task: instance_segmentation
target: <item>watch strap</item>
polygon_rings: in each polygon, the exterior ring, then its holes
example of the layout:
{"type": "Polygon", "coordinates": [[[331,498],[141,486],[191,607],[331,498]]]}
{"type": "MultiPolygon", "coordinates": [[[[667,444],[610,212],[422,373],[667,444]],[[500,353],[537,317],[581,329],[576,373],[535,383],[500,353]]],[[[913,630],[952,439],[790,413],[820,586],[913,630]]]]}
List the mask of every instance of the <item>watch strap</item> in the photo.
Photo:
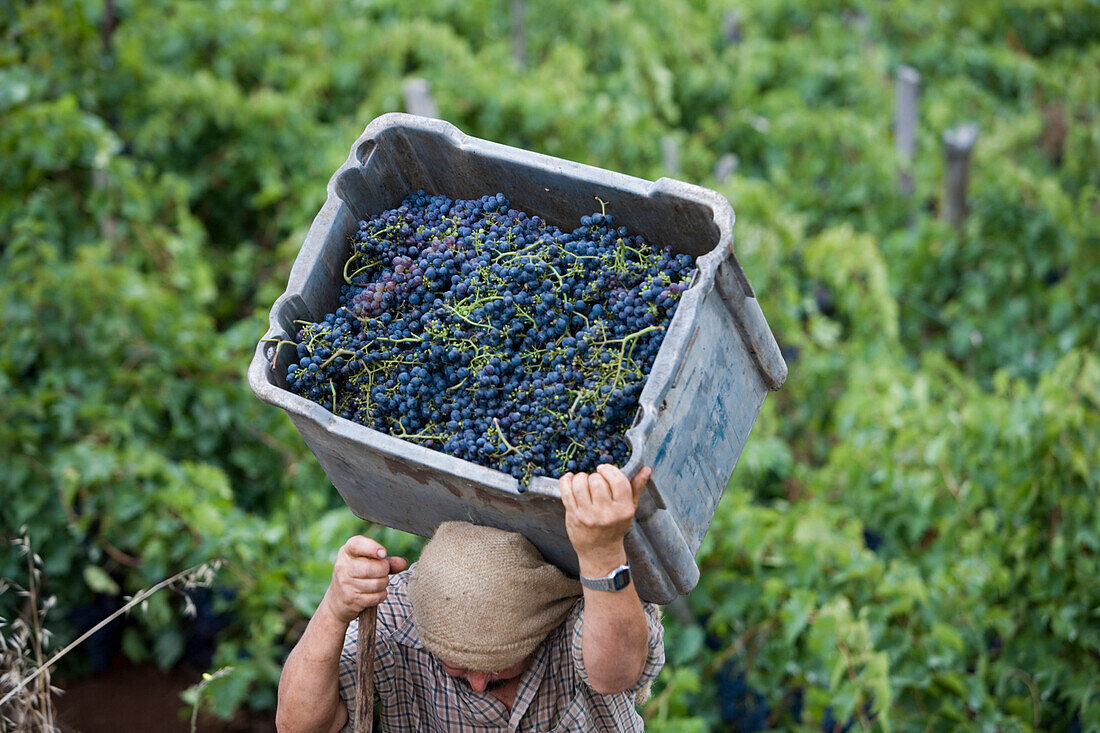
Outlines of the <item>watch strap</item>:
{"type": "Polygon", "coordinates": [[[613,592],[622,590],[630,584],[631,578],[629,565],[623,564],[606,576],[599,578],[589,578],[580,574],[580,581],[583,586],[590,589],[602,591],[609,591],[613,592]]]}

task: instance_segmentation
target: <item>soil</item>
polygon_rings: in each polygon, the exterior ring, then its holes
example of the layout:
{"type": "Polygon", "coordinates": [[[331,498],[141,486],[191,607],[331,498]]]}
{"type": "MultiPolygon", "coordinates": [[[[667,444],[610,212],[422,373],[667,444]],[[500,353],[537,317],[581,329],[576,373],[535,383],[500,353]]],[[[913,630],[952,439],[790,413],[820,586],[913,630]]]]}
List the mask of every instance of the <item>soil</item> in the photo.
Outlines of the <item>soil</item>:
{"type": "MultiPolygon", "coordinates": [[[[190,733],[190,710],[179,694],[201,678],[201,672],[180,667],[165,672],[152,665],[137,666],[122,659],[119,654],[103,673],[57,685],[65,691],[56,700],[57,722],[64,733],[116,733],[123,730],[133,733],[190,733]]],[[[197,728],[201,733],[267,733],[275,731],[273,710],[262,713],[241,713],[231,721],[224,721],[208,716],[200,716],[197,728]]]]}

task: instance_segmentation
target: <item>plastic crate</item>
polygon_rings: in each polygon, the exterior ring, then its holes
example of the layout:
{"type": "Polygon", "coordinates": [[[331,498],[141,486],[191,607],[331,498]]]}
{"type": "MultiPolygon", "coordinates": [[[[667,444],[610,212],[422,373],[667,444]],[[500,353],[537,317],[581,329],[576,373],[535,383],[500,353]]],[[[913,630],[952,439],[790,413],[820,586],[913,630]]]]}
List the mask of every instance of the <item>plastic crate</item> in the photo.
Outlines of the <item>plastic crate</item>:
{"type": "Polygon", "coordinates": [[[547,559],[575,576],[578,563],[566,534],[556,479],[534,478],[525,490],[509,475],[353,423],[286,389],[285,374],[295,352],[285,348],[277,355],[268,339],[293,337],[296,319],[315,321],[337,308],[342,271],[358,221],[399,205],[407,194],[418,189],[460,200],[502,191],[514,207],[570,231],[604,199],[617,222],[659,246],[667,245],[696,259],[697,274],[679,304],[639,400],[639,410],[627,437],[632,452],[624,471],[631,476],[645,464],[654,468],[625,544],[640,597],[663,605],[696,586],[699,574],[694,558],[768,391],[778,389],[786,379],[786,365],[732,247],[734,214],[727,200],[716,192],[670,179],[644,180],[471,137],[446,122],[404,114],[388,114],[371,121],[327,186],[328,198],[311,227],[290,274],[288,286],[270,309],[270,328],[258,345],[249,370],[249,385],[260,399],[285,410],[351,510],[362,519],[428,537],[441,521],[457,519],[519,531],[539,547],[547,559]]]}

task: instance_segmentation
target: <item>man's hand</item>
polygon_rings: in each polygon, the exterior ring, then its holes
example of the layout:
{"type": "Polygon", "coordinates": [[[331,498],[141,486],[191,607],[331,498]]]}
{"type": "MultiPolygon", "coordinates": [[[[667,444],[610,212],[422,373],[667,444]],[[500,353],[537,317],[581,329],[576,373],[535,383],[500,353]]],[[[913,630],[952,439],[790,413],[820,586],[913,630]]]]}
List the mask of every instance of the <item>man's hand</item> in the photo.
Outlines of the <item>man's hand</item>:
{"type": "Polygon", "coordinates": [[[400,572],[407,568],[408,562],[402,557],[388,557],[385,548],[373,540],[363,536],[354,536],[347,541],[338,552],[333,571],[332,581],[321,603],[321,608],[327,609],[339,622],[346,624],[356,618],[363,609],[379,605],[387,596],[388,576],[392,573],[400,572]]]}
{"type": "Polygon", "coordinates": [[[625,561],[623,539],[631,525],[641,493],[652,472],[650,467],[642,468],[631,481],[616,467],[604,464],[597,467],[597,473],[564,474],[559,480],[559,488],[566,513],[566,529],[571,543],[578,556],[582,574],[590,576],[604,576],[625,561]]]}

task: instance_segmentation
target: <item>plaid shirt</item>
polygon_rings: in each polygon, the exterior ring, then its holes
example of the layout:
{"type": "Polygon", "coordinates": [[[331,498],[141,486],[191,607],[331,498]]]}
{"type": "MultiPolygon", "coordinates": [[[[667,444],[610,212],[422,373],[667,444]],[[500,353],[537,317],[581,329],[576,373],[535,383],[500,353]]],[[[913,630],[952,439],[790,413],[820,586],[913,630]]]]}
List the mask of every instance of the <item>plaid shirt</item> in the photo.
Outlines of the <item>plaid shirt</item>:
{"type": "MultiPolygon", "coordinates": [[[[406,588],[410,569],[391,578],[386,601],[378,607],[374,675],[382,730],[388,733],[402,731],[451,733],[497,731],[547,733],[551,731],[643,731],[643,722],[634,705],[636,694],[655,680],[664,662],[663,631],[658,607],[643,602],[649,629],[649,652],[642,676],[632,688],[619,694],[601,695],[589,687],[581,652],[583,599],[578,600],[561,626],[551,632],[536,652],[532,666],[523,674],[512,709],[489,694],[475,692],[468,684],[447,674],[437,659],[424,648],[413,625],[406,588]]],[[[347,632],[340,663],[339,690],[349,712],[349,721],[343,730],[350,733],[354,714],[354,676],[358,623],[353,621],[347,632]]]]}

